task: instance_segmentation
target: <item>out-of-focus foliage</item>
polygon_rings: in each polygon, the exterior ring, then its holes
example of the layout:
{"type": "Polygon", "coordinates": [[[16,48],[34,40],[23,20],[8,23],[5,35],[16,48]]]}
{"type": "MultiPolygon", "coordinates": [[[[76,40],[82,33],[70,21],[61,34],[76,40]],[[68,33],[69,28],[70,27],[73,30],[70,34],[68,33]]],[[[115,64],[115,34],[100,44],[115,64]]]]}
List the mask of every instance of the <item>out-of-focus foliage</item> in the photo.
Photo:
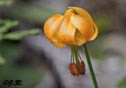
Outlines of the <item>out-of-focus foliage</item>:
{"type": "Polygon", "coordinates": [[[103,59],[107,58],[107,55],[104,53],[108,50],[104,47],[103,48],[104,43],[104,39],[105,40],[107,35],[103,35],[102,34],[108,31],[110,26],[112,25],[113,18],[111,15],[103,14],[99,14],[101,13],[97,14],[94,16],[94,18],[96,23],[99,29],[99,35],[95,41],[92,41],[92,43],[89,43],[89,44],[91,48],[91,52],[92,56],[98,59],[103,59]],[[102,36],[100,36],[101,34],[102,36]]]}
{"type": "MultiPolygon", "coordinates": [[[[42,77],[43,73],[42,71],[39,71],[35,69],[26,67],[21,68],[17,67],[19,68],[9,67],[7,67],[0,70],[1,75],[0,76],[1,80],[0,78],[0,83],[1,83],[5,80],[13,80],[11,79],[15,80],[19,80],[20,79],[21,80],[23,85],[21,86],[12,86],[9,88],[25,88],[29,87],[30,88],[31,83],[33,85],[34,85],[40,81],[43,76],[42,77]]],[[[0,88],[5,88],[5,86],[1,85],[0,88]]]]}
{"type": "MultiPolygon", "coordinates": [[[[12,32],[8,32],[10,29],[16,26],[18,26],[18,21],[5,20],[1,20],[0,18],[0,40],[12,40],[17,40],[21,39],[26,36],[30,36],[38,34],[41,32],[40,29],[34,29],[26,31],[27,30],[22,31],[12,32]]],[[[5,58],[1,56],[3,56],[1,53],[0,64],[1,64],[5,62],[3,58],[5,58]]],[[[1,44],[2,41],[0,42],[0,46],[1,44]]]]}
{"type": "MultiPolygon", "coordinates": [[[[27,86],[31,86],[29,85],[34,84],[40,81],[43,75],[43,72],[41,71],[35,70],[34,68],[26,67],[21,67],[15,66],[15,63],[17,59],[16,58],[20,56],[21,56],[22,49],[18,44],[13,42],[4,41],[0,43],[0,52],[6,61],[6,63],[2,65],[0,65],[0,83],[1,83],[5,80],[20,80],[18,79],[22,80],[24,86],[19,87],[22,88],[24,88],[25,85],[25,87],[27,86]]],[[[5,86],[3,87],[1,84],[0,88],[4,88],[5,86]]],[[[15,86],[14,88],[19,88],[15,86]]]]}
{"type": "Polygon", "coordinates": [[[16,21],[4,20],[0,19],[0,34],[7,32],[9,29],[14,27],[18,25],[18,21],[16,21]]]}
{"type": "Polygon", "coordinates": [[[22,49],[16,44],[18,43],[8,42],[10,41],[6,42],[8,41],[3,41],[1,42],[0,43],[0,53],[4,58],[7,62],[3,65],[5,66],[9,66],[15,63],[15,59],[19,56],[20,56],[22,49]]]}
{"type": "Polygon", "coordinates": [[[108,29],[112,24],[112,18],[113,20],[112,16],[105,14],[96,14],[94,18],[95,18],[95,21],[99,29],[99,34],[101,34],[107,31],[109,31],[105,29],[108,29]]]}
{"type": "Polygon", "coordinates": [[[33,29],[29,31],[24,31],[16,32],[12,32],[5,35],[1,35],[1,39],[15,40],[17,40],[21,39],[26,36],[30,36],[40,33],[40,30],[38,29],[33,29]]]}
{"type": "MultiPolygon", "coordinates": [[[[37,28],[27,31],[26,30],[24,31],[10,32],[8,32],[9,30],[19,25],[18,21],[16,20],[17,21],[12,21],[8,19],[0,19],[0,41],[3,40],[19,40],[26,36],[30,36],[38,34],[41,32],[39,28],[38,30],[37,28]]],[[[12,0],[1,0],[0,2],[0,6],[7,6],[11,4],[12,2],[12,0]]],[[[2,54],[0,54],[0,64],[4,64],[5,62],[4,58],[2,54]]],[[[1,46],[1,41],[0,44],[1,46]]]]}
{"type": "Polygon", "coordinates": [[[97,59],[102,59],[100,60],[107,58],[107,55],[105,54],[106,50],[106,48],[104,48],[103,43],[104,45],[105,36],[103,36],[101,37],[103,38],[99,37],[94,41],[91,43],[89,43],[89,44],[91,48],[91,55],[97,59]],[[96,46],[93,46],[94,45],[96,46]]]}
{"type": "MultiPolygon", "coordinates": [[[[27,67],[23,66],[25,67],[20,67],[16,66],[16,63],[15,65],[17,59],[22,53],[21,54],[22,50],[21,48],[16,42],[6,41],[7,40],[19,40],[26,36],[30,36],[38,34],[41,32],[40,29],[36,28],[31,29],[31,30],[12,31],[10,30],[18,26],[19,24],[20,23],[16,20],[13,21],[9,19],[0,19],[0,70],[1,68],[0,73],[0,83],[1,83],[5,80],[22,80],[23,85],[24,86],[19,87],[21,88],[27,87],[39,82],[41,79],[43,75],[43,72],[41,71],[39,71],[33,68],[27,67]]],[[[13,2],[13,0],[0,0],[0,7],[4,6],[8,6],[12,4],[13,2]]],[[[20,88],[18,87],[20,86],[12,86],[9,88],[20,88]]],[[[0,88],[4,88],[7,86],[0,85],[0,88]]]]}
{"type": "MultiPolygon", "coordinates": [[[[34,68],[26,67],[27,66],[21,67],[19,67],[15,65],[16,62],[18,57],[20,57],[22,53],[20,52],[22,52],[22,48],[15,42],[5,41],[5,40],[1,42],[0,43],[0,55],[1,53],[0,60],[0,83],[1,83],[5,80],[22,80],[23,84],[24,85],[20,87],[20,88],[23,88],[31,85],[32,83],[32,85],[38,83],[41,79],[42,81],[42,78],[44,74],[43,74],[44,72],[40,70],[41,71],[39,71],[34,68]],[[5,62],[6,60],[6,64],[5,62]]],[[[0,88],[5,88],[5,86],[1,85],[0,84],[0,88]]],[[[12,87],[15,88],[19,88],[19,87],[17,86],[12,87]]],[[[11,86],[10,88],[12,88],[11,86]]]]}
{"type": "Polygon", "coordinates": [[[4,56],[3,58],[0,54],[0,64],[4,64],[5,62],[4,56]]]}
{"type": "Polygon", "coordinates": [[[22,31],[14,32],[6,33],[9,29],[14,27],[18,25],[18,21],[2,20],[0,20],[0,26],[1,24],[0,29],[0,40],[6,39],[13,40],[17,40],[21,39],[26,36],[29,36],[39,34],[41,32],[40,29],[36,29],[32,30],[34,29],[27,31],[22,31]]]}
{"type": "Polygon", "coordinates": [[[61,13],[61,12],[54,9],[48,8],[43,6],[39,6],[34,4],[19,4],[18,6],[14,6],[13,9],[8,13],[11,15],[8,15],[14,18],[24,19],[28,21],[33,22],[41,23],[45,21],[46,19],[47,21],[47,18],[54,14],[59,13],[57,14],[61,13]]]}
{"type": "Polygon", "coordinates": [[[12,5],[13,1],[14,0],[0,0],[0,7],[3,6],[8,6],[12,5]]]}
{"type": "Polygon", "coordinates": [[[126,77],[122,79],[118,84],[116,88],[126,88],[126,77]]]}

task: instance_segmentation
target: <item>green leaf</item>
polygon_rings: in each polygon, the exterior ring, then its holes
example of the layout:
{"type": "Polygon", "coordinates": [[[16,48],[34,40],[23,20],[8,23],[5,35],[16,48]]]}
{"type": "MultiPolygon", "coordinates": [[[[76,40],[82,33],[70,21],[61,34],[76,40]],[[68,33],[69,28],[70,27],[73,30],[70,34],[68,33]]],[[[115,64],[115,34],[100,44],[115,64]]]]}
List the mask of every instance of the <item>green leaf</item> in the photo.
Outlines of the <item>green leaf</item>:
{"type": "Polygon", "coordinates": [[[0,26],[1,24],[0,29],[0,34],[7,32],[9,29],[14,27],[18,25],[18,21],[5,20],[0,19],[0,26]]]}
{"type": "Polygon", "coordinates": [[[33,30],[26,31],[14,32],[8,33],[3,36],[4,39],[13,40],[19,40],[26,36],[30,36],[39,34],[40,33],[41,33],[40,29],[31,29],[33,30]]]}

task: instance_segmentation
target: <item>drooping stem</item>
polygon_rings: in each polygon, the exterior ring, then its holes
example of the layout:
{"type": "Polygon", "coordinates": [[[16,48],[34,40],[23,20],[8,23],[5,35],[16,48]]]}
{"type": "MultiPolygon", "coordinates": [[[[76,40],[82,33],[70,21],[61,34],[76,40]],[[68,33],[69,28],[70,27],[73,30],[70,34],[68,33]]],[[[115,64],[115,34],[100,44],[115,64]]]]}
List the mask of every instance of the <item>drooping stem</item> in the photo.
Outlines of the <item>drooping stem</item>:
{"type": "Polygon", "coordinates": [[[97,80],[96,79],[93,69],[91,61],[89,55],[88,50],[86,44],[83,44],[83,49],[84,49],[87,61],[90,72],[94,86],[94,88],[98,88],[97,80]]]}

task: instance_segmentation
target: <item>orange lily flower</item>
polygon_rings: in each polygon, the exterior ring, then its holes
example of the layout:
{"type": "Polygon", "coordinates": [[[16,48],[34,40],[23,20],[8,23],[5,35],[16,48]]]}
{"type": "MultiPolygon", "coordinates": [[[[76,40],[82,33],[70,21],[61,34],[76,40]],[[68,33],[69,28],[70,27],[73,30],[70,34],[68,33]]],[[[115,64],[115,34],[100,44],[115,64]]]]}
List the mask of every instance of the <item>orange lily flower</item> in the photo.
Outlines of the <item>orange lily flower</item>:
{"type": "Polygon", "coordinates": [[[65,14],[63,15],[65,16],[58,14],[56,14],[52,16],[48,19],[44,25],[44,30],[45,34],[49,41],[50,40],[55,46],[59,47],[63,47],[67,45],[75,45],[80,46],[88,41],[94,40],[97,37],[98,33],[98,29],[96,25],[90,15],[87,11],[81,8],[77,7],[69,7],[69,10],[66,10],[65,14]]]}
{"type": "Polygon", "coordinates": [[[65,47],[67,45],[72,45],[71,50],[71,63],[69,65],[69,69],[71,73],[72,74],[76,76],[80,75],[84,75],[85,73],[85,64],[83,60],[81,58],[78,50],[76,46],[80,46],[88,41],[94,40],[97,37],[98,33],[98,29],[96,25],[90,15],[87,11],[81,8],[77,7],[69,7],[69,10],[66,10],[65,14],[64,15],[56,14],[52,16],[45,22],[44,27],[44,32],[46,36],[55,46],[60,47],[65,47]],[[75,65],[74,60],[75,58],[76,63],[75,65]]]}

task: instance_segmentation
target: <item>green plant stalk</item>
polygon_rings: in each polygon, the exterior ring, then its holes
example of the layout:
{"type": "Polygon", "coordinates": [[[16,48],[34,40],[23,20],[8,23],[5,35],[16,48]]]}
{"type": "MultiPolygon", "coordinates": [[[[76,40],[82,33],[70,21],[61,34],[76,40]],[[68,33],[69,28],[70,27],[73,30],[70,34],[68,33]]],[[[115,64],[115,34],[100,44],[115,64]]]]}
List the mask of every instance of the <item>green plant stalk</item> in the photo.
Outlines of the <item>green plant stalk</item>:
{"type": "Polygon", "coordinates": [[[97,80],[96,79],[93,69],[91,61],[89,55],[88,50],[86,44],[83,44],[83,49],[84,49],[87,61],[90,72],[94,86],[94,88],[98,88],[97,80]]]}

